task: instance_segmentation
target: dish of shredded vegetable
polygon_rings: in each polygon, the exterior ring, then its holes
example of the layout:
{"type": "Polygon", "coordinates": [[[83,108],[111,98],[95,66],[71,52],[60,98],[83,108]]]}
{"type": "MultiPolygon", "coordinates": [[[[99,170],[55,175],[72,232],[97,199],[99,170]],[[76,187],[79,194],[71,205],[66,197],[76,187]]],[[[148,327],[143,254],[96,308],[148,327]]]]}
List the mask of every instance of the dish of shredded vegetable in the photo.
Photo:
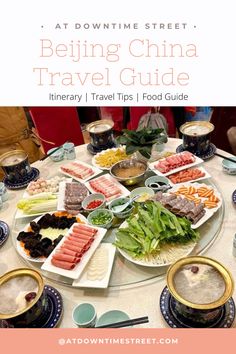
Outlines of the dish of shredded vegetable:
{"type": "Polygon", "coordinates": [[[125,151],[125,147],[123,145],[122,147],[109,149],[103,151],[95,155],[92,160],[92,164],[96,167],[100,168],[101,169],[110,169],[111,166],[118,162],[122,160],[128,159],[132,156],[131,155],[127,155],[125,151]]]}

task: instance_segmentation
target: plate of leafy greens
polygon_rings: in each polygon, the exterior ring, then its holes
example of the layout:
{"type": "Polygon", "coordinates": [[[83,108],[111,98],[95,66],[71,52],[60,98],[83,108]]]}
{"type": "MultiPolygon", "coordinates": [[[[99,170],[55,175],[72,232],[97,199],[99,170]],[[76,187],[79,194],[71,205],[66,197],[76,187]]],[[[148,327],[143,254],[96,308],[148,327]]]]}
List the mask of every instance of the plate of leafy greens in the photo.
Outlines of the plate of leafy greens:
{"type": "Polygon", "coordinates": [[[116,233],[116,237],[115,244],[121,254],[128,260],[139,265],[151,267],[157,267],[170,265],[178,259],[185,256],[189,255],[193,250],[196,245],[199,238],[199,232],[191,228],[191,222],[185,218],[176,216],[165,208],[158,202],[149,200],[137,207],[137,213],[130,216],[120,227],[116,233]]]}

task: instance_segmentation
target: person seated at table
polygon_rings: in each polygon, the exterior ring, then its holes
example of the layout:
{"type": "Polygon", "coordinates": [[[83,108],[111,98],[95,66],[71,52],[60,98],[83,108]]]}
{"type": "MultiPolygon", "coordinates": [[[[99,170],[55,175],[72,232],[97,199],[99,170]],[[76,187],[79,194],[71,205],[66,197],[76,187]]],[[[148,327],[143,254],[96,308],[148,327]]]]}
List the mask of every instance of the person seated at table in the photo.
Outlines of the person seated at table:
{"type": "Polygon", "coordinates": [[[228,130],[232,127],[236,127],[236,107],[215,107],[214,106],[212,115],[210,121],[214,126],[215,128],[211,135],[211,139],[212,143],[216,145],[216,147],[232,154],[234,153],[233,147],[235,143],[232,142],[236,139],[232,137],[232,131],[228,130]],[[230,139],[232,140],[229,140],[229,134],[230,135],[230,139]]]}
{"type": "Polygon", "coordinates": [[[233,154],[236,155],[236,126],[231,127],[227,132],[227,135],[230,145],[232,149],[233,154]]]}
{"type": "MultiPolygon", "coordinates": [[[[31,133],[25,112],[23,107],[0,107],[0,156],[9,151],[14,150],[23,150],[27,153],[29,158],[29,162],[32,163],[39,159],[43,156],[40,150],[38,145],[33,141],[31,133]]],[[[4,176],[2,169],[0,169],[0,181],[4,176]]]]}
{"type": "Polygon", "coordinates": [[[176,130],[173,112],[171,107],[130,107],[130,120],[128,124],[128,128],[134,130],[136,130],[138,126],[141,117],[146,114],[150,112],[157,112],[164,116],[168,126],[167,133],[169,137],[176,137],[176,130]]]}

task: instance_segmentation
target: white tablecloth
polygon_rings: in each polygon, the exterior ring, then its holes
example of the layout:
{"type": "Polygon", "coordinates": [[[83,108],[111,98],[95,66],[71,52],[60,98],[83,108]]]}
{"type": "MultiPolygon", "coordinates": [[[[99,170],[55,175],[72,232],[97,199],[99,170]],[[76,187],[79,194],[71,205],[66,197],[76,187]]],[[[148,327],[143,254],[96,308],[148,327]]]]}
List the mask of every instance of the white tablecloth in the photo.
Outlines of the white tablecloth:
{"type": "MultiPolygon", "coordinates": [[[[46,283],[56,287],[61,293],[64,303],[64,314],[61,322],[60,327],[69,328],[75,327],[72,320],[72,310],[78,303],[85,302],[90,302],[94,304],[96,308],[98,316],[107,311],[114,309],[122,310],[128,313],[131,318],[148,315],[150,322],[140,327],[154,328],[167,327],[159,310],[159,298],[162,290],[166,284],[164,278],[157,278],[151,282],[148,282],[126,289],[113,290],[109,288],[105,290],[91,289],[76,289],[68,287],[46,280],[46,283]]],[[[236,211],[231,199],[232,193],[236,187],[236,176],[225,174],[222,169],[222,158],[215,156],[203,164],[206,169],[211,175],[213,179],[218,185],[222,193],[225,204],[225,215],[221,231],[215,242],[207,251],[205,255],[216,259],[224,264],[232,273],[235,280],[236,278],[236,258],[232,257],[233,239],[236,229],[236,211]]],[[[8,240],[0,249],[0,275],[14,268],[25,267],[25,263],[19,258],[9,236],[8,240]]],[[[22,190],[17,191],[9,191],[9,200],[3,204],[3,208],[0,211],[0,219],[8,223],[10,227],[13,225],[13,220],[16,208],[16,204],[23,194],[22,190]]],[[[55,175],[61,163],[54,163],[49,158],[44,161],[37,161],[33,166],[39,169],[42,177],[49,178],[55,175]]],[[[77,158],[86,162],[91,162],[91,156],[87,151],[86,145],[76,147],[76,154],[77,158]]],[[[173,151],[182,141],[177,139],[169,139],[167,147],[169,151],[173,151]]],[[[234,301],[236,297],[234,293],[234,301]]],[[[226,155],[229,154],[222,152],[226,155]]]]}

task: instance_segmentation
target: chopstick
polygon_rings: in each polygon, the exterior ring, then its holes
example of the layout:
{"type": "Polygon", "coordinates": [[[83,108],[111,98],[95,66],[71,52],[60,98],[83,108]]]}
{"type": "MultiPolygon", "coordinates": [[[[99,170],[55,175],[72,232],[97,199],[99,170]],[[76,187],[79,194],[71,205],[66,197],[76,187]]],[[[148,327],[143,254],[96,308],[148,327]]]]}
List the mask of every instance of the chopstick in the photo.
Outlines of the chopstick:
{"type": "Polygon", "coordinates": [[[95,328],[118,328],[132,326],[140,324],[147,323],[149,322],[148,316],[144,316],[139,318],[131,319],[119,322],[107,324],[107,325],[98,326],[95,328]]]}
{"type": "Polygon", "coordinates": [[[235,163],[236,163],[236,160],[234,160],[230,158],[215,152],[214,155],[218,156],[222,158],[232,162],[235,163]]]}

